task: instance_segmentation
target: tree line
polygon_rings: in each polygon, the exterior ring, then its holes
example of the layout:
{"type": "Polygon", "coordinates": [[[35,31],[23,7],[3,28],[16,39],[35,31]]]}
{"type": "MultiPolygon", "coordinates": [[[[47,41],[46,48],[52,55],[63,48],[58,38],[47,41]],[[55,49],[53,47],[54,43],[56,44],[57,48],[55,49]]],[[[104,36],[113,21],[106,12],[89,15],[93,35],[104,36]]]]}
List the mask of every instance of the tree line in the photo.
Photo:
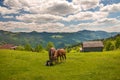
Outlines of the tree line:
{"type": "Polygon", "coordinates": [[[36,45],[34,48],[28,43],[27,43],[23,46],[19,45],[16,49],[17,50],[26,51],[39,52],[44,51],[42,50],[47,50],[48,51],[51,47],[55,47],[53,42],[48,42],[47,46],[45,48],[40,44],[36,45]]]}
{"type": "Polygon", "coordinates": [[[120,34],[119,34],[114,37],[109,38],[105,40],[104,41],[104,46],[105,44],[104,49],[105,51],[109,51],[117,49],[120,49],[120,34]]]}

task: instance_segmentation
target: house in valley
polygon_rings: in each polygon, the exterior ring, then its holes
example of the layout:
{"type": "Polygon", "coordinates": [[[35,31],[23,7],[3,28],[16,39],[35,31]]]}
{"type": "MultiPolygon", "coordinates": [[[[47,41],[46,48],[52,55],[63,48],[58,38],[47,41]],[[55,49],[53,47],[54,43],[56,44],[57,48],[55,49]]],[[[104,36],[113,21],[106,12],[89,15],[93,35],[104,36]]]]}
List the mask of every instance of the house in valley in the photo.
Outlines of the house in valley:
{"type": "Polygon", "coordinates": [[[13,45],[13,44],[3,44],[5,45],[1,45],[0,48],[1,49],[12,49],[14,50],[18,47],[13,45]]]}
{"type": "Polygon", "coordinates": [[[104,46],[102,41],[86,41],[88,42],[83,42],[82,45],[82,52],[94,52],[95,50],[95,52],[99,51],[99,52],[103,51],[104,46]]]}

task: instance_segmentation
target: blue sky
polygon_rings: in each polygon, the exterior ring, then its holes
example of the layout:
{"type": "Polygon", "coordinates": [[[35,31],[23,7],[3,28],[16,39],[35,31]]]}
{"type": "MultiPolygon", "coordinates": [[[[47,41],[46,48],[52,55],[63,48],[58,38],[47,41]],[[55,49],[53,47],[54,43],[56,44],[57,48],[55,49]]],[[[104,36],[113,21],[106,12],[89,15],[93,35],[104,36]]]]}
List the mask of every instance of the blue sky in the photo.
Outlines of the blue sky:
{"type": "Polygon", "coordinates": [[[0,0],[0,30],[3,30],[15,32],[29,32],[33,31],[42,32],[76,32],[82,30],[95,30],[93,31],[100,30],[110,32],[120,32],[120,0],[0,0]]]}

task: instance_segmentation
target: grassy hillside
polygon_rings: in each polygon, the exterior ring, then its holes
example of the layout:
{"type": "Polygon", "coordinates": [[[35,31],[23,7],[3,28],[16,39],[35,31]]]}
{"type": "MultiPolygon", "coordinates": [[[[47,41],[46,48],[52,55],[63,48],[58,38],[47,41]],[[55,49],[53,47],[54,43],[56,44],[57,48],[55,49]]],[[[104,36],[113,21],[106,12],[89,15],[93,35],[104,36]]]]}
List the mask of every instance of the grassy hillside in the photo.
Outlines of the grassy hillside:
{"type": "Polygon", "coordinates": [[[48,56],[47,52],[37,53],[21,51],[5,50],[0,50],[0,80],[120,80],[120,50],[105,52],[97,52],[85,53],[75,52],[67,53],[67,58],[66,62],[61,63],[51,67],[45,66],[45,63],[48,58],[48,56]]]}

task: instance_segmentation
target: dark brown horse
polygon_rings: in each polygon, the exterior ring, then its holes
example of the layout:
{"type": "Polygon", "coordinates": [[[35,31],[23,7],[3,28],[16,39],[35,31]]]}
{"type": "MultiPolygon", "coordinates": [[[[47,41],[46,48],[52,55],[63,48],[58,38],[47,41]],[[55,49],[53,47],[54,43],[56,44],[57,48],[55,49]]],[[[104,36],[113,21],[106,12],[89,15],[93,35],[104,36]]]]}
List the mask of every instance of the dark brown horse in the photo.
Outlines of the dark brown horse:
{"type": "Polygon", "coordinates": [[[54,48],[50,48],[49,53],[49,60],[53,62],[54,60],[54,56],[56,52],[56,49],[54,48]]]}
{"type": "Polygon", "coordinates": [[[60,57],[60,61],[61,61],[66,59],[66,51],[63,49],[59,49],[55,51],[57,52],[54,53],[54,58],[56,61],[57,63],[60,57]]]}

